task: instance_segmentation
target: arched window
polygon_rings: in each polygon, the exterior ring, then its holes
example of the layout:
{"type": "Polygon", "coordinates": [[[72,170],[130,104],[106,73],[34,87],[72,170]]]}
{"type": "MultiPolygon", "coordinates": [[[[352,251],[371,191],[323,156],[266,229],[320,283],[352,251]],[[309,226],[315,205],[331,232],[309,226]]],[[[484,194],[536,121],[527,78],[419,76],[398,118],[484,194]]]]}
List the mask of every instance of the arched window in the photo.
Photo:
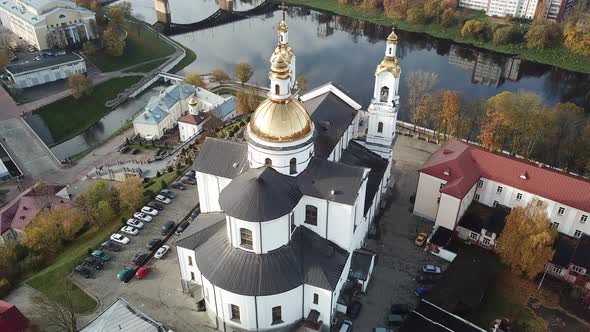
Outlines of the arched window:
{"type": "Polygon", "coordinates": [[[275,87],[275,94],[278,95],[280,94],[280,88],[278,84],[276,84],[275,87]]]}
{"type": "Polygon", "coordinates": [[[290,161],[290,174],[296,174],[297,172],[297,163],[296,158],[292,158],[290,161]]]}
{"type": "Polygon", "coordinates": [[[317,207],[310,205],[306,205],[305,210],[305,223],[308,224],[312,225],[317,226],[317,207]]]}
{"type": "Polygon", "coordinates": [[[389,88],[387,87],[382,87],[380,93],[380,101],[383,102],[387,102],[389,93],[389,88]]]}
{"type": "Polygon", "coordinates": [[[378,133],[382,133],[383,131],[383,123],[381,122],[378,123],[378,127],[377,129],[378,133]]]}
{"type": "Polygon", "coordinates": [[[268,167],[272,166],[272,160],[270,158],[266,158],[265,161],[265,166],[270,166],[268,167]]]}
{"type": "Polygon", "coordinates": [[[240,246],[245,249],[251,250],[253,249],[252,232],[251,230],[243,228],[240,228],[240,246]]]}
{"type": "Polygon", "coordinates": [[[283,35],[280,35],[280,42],[283,43],[283,35]]]}

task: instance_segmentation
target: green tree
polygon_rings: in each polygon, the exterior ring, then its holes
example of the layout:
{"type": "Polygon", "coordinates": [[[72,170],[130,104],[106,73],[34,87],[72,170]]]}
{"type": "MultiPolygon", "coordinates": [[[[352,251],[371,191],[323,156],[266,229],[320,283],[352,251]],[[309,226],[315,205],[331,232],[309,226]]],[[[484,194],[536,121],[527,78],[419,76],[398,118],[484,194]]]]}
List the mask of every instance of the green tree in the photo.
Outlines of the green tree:
{"type": "Polygon", "coordinates": [[[485,41],[489,40],[490,32],[489,26],[484,22],[477,20],[473,19],[465,22],[461,30],[461,35],[466,38],[470,38],[485,41]]]}
{"type": "Polygon", "coordinates": [[[522,35],[517,27],[513,25],[508,26],[504,26],[498,28],[494,31],[492,41],[494,45],[503,45],[513,43],[517,43],[522,41],[522,35]]]}
{"type": "Polygon", "coordinates": [[[126,44],[126,42],[121,32],[116,28],[110,25],[103,33],[103,40],[107,54],[117,57],[123,55],[126,44]]]}
{"type": "Polygon", "coordinates": [[[143,187],[140,179],[132,175],[123,181],[118,183],[116,187],[119,193],[119,199],[121,203],[121,208],[122,208],[130,212],[140,207],[143,199],[143,187]]]}
{"type": "Polygon", "coordinates": [[[301,94],[305,94],[308,90],[308,84],[304,76],[302,75],[301,75],[297,77],[297,84],[299,89],[299,93],[301,94]]]}
{"type": "Polygon", "coordinates": [[[549,161],[552,164],[567,169],[571,169],[574,165],[576,156],[578,153],[578,139],[581,130],[584,124],[584,110],[573,103],[558,103],[549,110],[547,130],[543,134],[544,139],[542,148],[540,148],[539,156],[541,160],[549,161]]]}
{"type": "Polygon", "coordinates": [[[251,78],[254,72],[252,66],[248,63],[243,63],[238,63],[235,67],[234,71],[234,75],[242,84],[242,86],[251,78]]]}
{"type": "Polygon", "coordinates": [[[100,225],[105,225],[109,223],[113,220],[114,220],[116,216],[115,212],[111,206],[108,201],[107,201],[101,200],[103,201],[98,202],[97,207],[98,217],[99,215],[98,221],[100,225]]]}
{"type": "MultiPolygon", "coordinates": [[[[109,9],[108,15],[109,19],[109,26],[122,30],[126,14],[123,7],[121,6],[110,6],[109,9]]],[[[125,0],[123,3],[127,3],[125,0]]]]}
{"type": "Polygon", "coordinates": [[[541,49],[557,47],[561,44],[562,38],[562,33],[561,28],[558,23],[551,22],[547,22],[543,24],[536,24],[530,27],[526,34],[527,48],[536,49],[541,49]]]}
{"type": "Polygon", "coordinates": [[[75,99],[79,99],[83,96],[88,96],[92,94],[93,90],[93,86],[92,81],[89,77],[82,74],[73,74],[68,77],[68,88],[72,90],[72,95],[75,99]]]}
{"type": "Polygon", "coordinates": [[[420,8],[409,8],[407,12],[406,19],[409,23],[416,24],[421,24],[426,22],[426,18],[422,9],[420,8]]]}
{"type": "Polygon", "coordinates": [[[551,260],[554,254],[553,244],[557,236],[557,230],[549,221],[546,210],[546,205],[537,199],[533,199],[526,207],[514,207],[506,219],[505,226],[499,238],[498,250],[501,260],[510,267],[513,272],[523,275],[530,279],[536,277],[539,273],[543,271],[546,263],[551,260]]]}
{"type": "Polygon", "coordinates": [[[87,57],[92,58],[96,55],[97,50],[94,44],[90,41],[85,41],[87,42],[84,42],[82,47],[82,51],[87,57]]]}

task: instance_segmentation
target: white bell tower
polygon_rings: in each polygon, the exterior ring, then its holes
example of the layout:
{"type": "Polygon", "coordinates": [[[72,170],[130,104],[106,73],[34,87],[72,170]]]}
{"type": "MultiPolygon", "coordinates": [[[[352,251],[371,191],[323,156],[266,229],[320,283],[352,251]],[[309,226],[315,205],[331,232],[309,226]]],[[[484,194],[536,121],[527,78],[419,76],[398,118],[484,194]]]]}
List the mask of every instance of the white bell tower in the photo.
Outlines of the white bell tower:
{"type": "Polygon", "coordinates": [[[389,158],[391,154],[391,148],[395,135],[396,128],[397,112],[399,105],[399,98],[398,91],[401,71],[396,56],[397,36],[393,30],[387,39],[384,59],[377,67],[375,74],[375,80],[374,93],[368,111],[368,124],[366,140],[366,146],[373,151],[385,158],[389,158]]]}

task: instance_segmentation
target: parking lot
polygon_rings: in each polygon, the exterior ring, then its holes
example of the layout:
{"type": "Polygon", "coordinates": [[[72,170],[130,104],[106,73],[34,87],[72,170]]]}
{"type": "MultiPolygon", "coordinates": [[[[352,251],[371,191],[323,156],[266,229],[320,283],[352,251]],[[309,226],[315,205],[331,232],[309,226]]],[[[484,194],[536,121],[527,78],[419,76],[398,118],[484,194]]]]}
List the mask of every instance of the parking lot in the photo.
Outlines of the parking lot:
{"type": "Polygon", "coordinates": [[[448,262],[424,251],[424,247],[418,247],[414,242],[418,233],[422,232],[431,233],[433,223],[414,216],[409,211],[410,204],[409,199],[416,189],[418,177],[418,169],[439,146],[399,135],[394,147],[394,157],[395,163],[393,169],[396,185],[390,205],[386,208],[379,221],[379,238],[375,240],[370,239],[367,247],[377,253],[377,261],[366,293],[360,300],[362,307],[359,317],[353,321],[353,330],[358,331],[370,331],[377,326],[385,327],[389,308],[391,304],[398,303],[416,305],[419,299],[414,293],[416,287],[420,286],[415,280],[423,264],[433,264],[446,269],[448,262]]]}
{"type": "Polygon", "coordinates": [[[175,331],[210,331],[209,321],[204,313],[196,312],[196,304],[191,297],[182,293],[179,276],[179,267],[175,247],[171,244],[177,235],[172,236],[166,243],[171,246],[170,251],[161,259],[152,258],[147,264],[153,268],[144,279],[139,280],[134,278],[127,284],[117,280],[117,273],[126,266],[133,266],[130,259],[139,251],[147,253],[146,246],[152,238],[165,238],[159,233],[162,226],[167,220],[179,221],[189,214],[198,202],[197,185],[187,185],[185,190],[171,190],[176,194],[176,198],[153,218],[150,223],[146,223],[136,236],[123,234],[131,239],[127,245],[121,245],[122,249],[118,252],[106,251],[112,257],[105,264],[103,270],[92,270],[96,273],[94,278],[86,279],[77,274],[73,275],[72,279],[86,291],[98,299],[99,305],[97,309],[93,314],[80,319],[81,326],[91,320],[119,297],[123,298],[153,318],[166,324],[167,327],[175,331]]]}

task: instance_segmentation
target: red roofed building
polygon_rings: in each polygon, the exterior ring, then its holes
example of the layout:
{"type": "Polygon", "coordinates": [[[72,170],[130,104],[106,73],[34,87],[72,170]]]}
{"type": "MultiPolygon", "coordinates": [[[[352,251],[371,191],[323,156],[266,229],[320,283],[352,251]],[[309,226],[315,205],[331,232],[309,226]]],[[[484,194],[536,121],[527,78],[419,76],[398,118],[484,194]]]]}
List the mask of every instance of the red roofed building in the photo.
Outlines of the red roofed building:
{"type": "Polygon", "coordinates": [[[20,311],[15,305],[4,301],[0,300],[0,331],[5,332],[20,332],[29,331],[30,325],[31,325],[29,321],[20,311]]]}
{"type": "Polygon", "coordinates": [[[208,112],[200,112],[199,114],[195,114],[189,113],[178,120],[179,127],[180,141],[184,142],[203,132],[204,128],[204,125],[211,117],[208,112]]]}
{"type": "MultiPolygon", "coordinates": [[[[590,181],[561,172],[544,167],[539,164],[501,154],[490,152],[480,147],[452,139],[447,142],[429,158],[419,171],[419,180],[416,195],[414,214],[435,221],[436,226],[441,226],[453,230],[473,200],[488,206],[502,205],[508,207],[523,206],[536,197],[547,204],[547,212],[550,219],[561,233],[579,238],[583,233],[590,234],[590,225],[588,221],[590,214],[590,181]]],[[[489,240],[500,234],[483,234],[479,240],[484,241],[489,245],[489,240]],[[489,236],[487,242],[484,236],[489,236]]]]}

